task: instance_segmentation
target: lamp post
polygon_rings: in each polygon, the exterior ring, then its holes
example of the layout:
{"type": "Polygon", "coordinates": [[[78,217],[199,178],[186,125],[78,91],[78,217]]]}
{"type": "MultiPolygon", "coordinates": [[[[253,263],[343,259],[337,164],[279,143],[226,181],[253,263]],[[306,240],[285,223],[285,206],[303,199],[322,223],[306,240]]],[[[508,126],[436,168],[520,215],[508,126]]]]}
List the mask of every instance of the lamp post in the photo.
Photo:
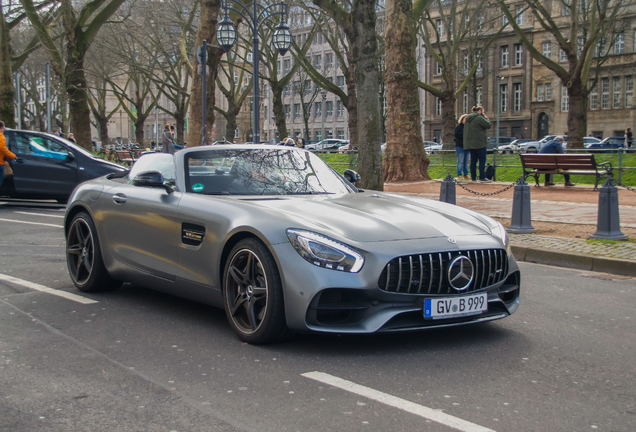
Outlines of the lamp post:
{"type": "Polygon", "coordinates": [[[321,133],[322,145],[322,149],[324,149],[325,143],[324,145],[325,135],[325,108],[327,93],[325,89],[321,90],[322,102],[321,108],[322,114],[322,122],[321,133]]]}
{"type": "Polygon", "coordinates": [[[123,137],[122,120],[122,111],[121,108],[119,112],[120,116],[120,144],[124,145],[123,144],[123,137]]]}
{"type": "Polygon", "coordinates": [[[281,15],[281,19],[272,36],[273,47],[278,50],[281,56],[284,56],[291,46],[293,37],[289,28],[285,22],[284,17],[287,13],[288,5],[282,2],[269,5],[265,7],[259,4],[254,0],[251,5],[245,5],[235,0],[231,0],[239,9],[229,6],[227,0],[222,0],[222,7],[224,11],[224,16],[218,26],[216,36],[219,44],[227,53],[237,41],[237,31],[228,15],[228,10],[232,10],[241,16],[249,26],[252,32],[253,90],[254,94],[253,105],[253,142],[260,142],[259,97],[259,42],[258,33],[263,23],[273,15],[281,15]]]}
{"type": "Polygon", "coordinates": [[[498,151],[499,135],[499,127],[501,104],[501,86],[500,81],[505,78],[502,76],[496,76],[497,80],[497,109],[496,114],[497,112],[496,123],[496,138],[495,147],[493,153],[493,164],[495,171],[494,170],[493,180],[496,181],[496,156],[498,151]]]}

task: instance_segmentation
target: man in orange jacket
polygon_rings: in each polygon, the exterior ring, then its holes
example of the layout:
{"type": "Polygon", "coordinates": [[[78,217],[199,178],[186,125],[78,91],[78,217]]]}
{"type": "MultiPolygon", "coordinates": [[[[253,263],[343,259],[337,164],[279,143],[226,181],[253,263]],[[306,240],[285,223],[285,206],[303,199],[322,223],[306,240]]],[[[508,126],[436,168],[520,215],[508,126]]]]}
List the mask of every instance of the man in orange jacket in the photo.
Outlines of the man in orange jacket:
{"type": "Polygon", "coordinates": [[[6,139],[3,133],[5,127],[4,123],[0,120],[0,186],[2,185],[4,176],[5,159],[12,159],[12,160],[16,159],[16,155],[10,151],[7,147],[6,143],[6,139]]]}

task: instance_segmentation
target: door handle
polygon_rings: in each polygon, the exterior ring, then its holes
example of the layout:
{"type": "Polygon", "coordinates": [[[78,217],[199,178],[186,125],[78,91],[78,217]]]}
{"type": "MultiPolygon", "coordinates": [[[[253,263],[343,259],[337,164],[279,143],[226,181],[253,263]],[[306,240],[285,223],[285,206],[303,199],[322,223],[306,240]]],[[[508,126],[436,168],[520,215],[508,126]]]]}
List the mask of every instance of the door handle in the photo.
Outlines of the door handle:
{"type": "Polygon", "coordinates": [[[113,201],[117,204],[122,204],[126,203],[127,199],[126,195],[125,195],[121,193],[118,193],[113,196],[113,201]]]}

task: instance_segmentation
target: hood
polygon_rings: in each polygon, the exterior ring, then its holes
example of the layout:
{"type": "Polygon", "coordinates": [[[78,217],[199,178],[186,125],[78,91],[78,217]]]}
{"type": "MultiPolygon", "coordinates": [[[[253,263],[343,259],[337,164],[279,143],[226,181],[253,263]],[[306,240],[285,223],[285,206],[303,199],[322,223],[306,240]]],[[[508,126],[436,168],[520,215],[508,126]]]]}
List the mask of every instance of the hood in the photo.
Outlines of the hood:
{"type": "Polygon", "coordinates": [[[289,228],[302,228],[319,232],[323,234],[356,242],[371,242],[429,238],[436,237],[451,237],[456,238],[462,236],[491,234],[484,216],[446,203],[420,198],[369,191],[362,193],[332,196],[332,195],[305,197],[288,197],[244,200],[253,205],[267,208],[288,219],[289,228]]]}
{"type": "Polygon", "coordinates": [[[472,113],[466,117],[466,122],[470,122],[474,120],[475,118],[479,116],[479,114],[477,113],[472,113]]]}

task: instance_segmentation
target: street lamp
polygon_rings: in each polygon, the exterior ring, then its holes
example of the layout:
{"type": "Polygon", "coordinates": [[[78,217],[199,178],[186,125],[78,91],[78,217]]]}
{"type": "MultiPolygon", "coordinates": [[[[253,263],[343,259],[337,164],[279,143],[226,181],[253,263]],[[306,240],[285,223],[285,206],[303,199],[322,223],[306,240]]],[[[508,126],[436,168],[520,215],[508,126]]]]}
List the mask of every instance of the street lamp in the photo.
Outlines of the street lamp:
{"type": "Polygon", "coordinates": [[[327,92],[324,88],[322,91],[321,89],[322,100],[322,104],[321,108],[322,114],[322,124],[321,133],[322,145],[322,149],[324,149],[325,145],[324,140],[325,142],[325,108],[326,102],[327,92]]]}
{"type": "Polygon", "coordinates": [[[498,151],[499,135],[499,127],[501,104],[501,86],[500,81],[506,77],[500,76],[496,76],[497,80],[497,109],[496,114],[497,112],[496,123],[496,138],[495,147],[493,153],[493,166],[495,170],[493,176],[493,180],[496,181],[496,156],[498,151]]]}
{"type": "Polygon", "coordinates": [[[122,112],[121,108],[119,112],[120,116],[120,144],[123,144],[123,138],[122,121],[122,112]]]}
{"type": "Polygon", "coordinates": [[[223,0],[221,5],[224,10],[224,16],[217,28],[216,38],[219,44],[225,52],[229,51],[237,41],[237,32],[235,27],[228,15],[228,10],[232,10],[241,16],[249,26],[252,32],[253,86],[254,97],[253,104],[253,142],[260,142],[260,122],[259,117],[260,113],[259,92],[259,42],[258,33],[263,23],[273,15],[281,15],[281,19],[272,36],[272,43],[282,57],[292,45],[293,37],[289,28],[285,22],[284,17],[287,13],[288,5],[282,2],[273,4],[265,7],[257,3],[257,0],[253,0],[251,8],[235,0],[231,0],[239,9],[228,5],[228,0],[223,0]]]}

